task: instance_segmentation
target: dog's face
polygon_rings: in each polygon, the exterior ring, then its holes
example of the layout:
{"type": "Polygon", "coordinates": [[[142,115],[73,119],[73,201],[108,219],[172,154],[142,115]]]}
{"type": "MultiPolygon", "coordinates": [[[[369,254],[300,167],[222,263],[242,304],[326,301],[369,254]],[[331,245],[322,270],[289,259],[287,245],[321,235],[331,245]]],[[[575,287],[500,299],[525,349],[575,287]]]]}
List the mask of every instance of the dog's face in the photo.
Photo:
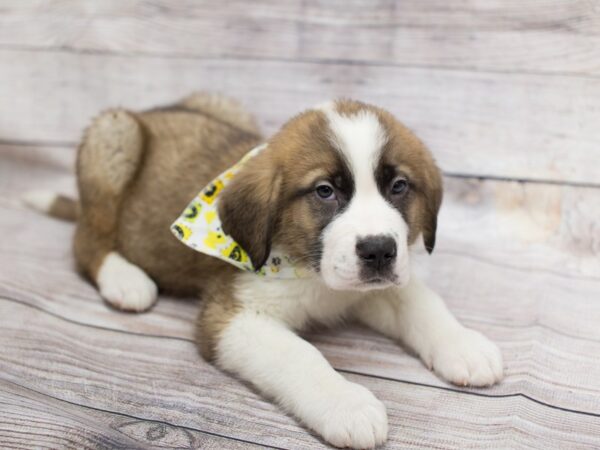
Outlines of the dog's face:
{"type": "Polygon", "coordinates": [[[248,162],[223,193],[219,211],[225,231],[246,249],[255,267],[261,267],[265,262],[273,244],[284,250],[299,264],[314,269],[330,288],[344,290],[366,290],[406,284],[410,273],[408,247],[422,234],[427,251],[432,251],[435,243],[436,221],[442,195],[441,176],[429,152],[415,136],[388,113],[378,108],[353,101],[339,101],[315,110],[308,111],[292,119],[269,142],[268,148],[248,162]]]}

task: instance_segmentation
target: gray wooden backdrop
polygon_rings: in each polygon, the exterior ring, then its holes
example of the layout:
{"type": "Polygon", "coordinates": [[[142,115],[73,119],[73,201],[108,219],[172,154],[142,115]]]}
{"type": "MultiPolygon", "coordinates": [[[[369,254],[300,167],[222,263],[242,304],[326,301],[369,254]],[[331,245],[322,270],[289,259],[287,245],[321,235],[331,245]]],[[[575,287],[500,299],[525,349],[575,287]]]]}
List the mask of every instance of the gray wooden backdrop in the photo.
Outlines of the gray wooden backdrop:
{"type": "Polygon", "coordinates": [[[140,109],[171,101],[193,90],[219,91],[236,97],[256,113],[266,133],[274,131],[292,114],[331,97],[343,96],[374,102],[389,109],[419,134],[435,154],[445,174],[446,198],[441,214],[439,236],[429,280],[463,322],[495,339],[504,351],[507,379],[492,389],[461,389],[445,384],[389,340],[355,326],[308,335],[343,375],[372,389],[387,406],[390,418],[389,448],[600,448],[600,0],[395,0],[273,1],[0,0],[0,447],[103,448],[322,448],[323,442],[243,384],[200,360],[191,337],[197,301],[163,298],[152,312],[137,316],[113,311],[102,303],[95,290],[74,273],[70,247],[73,225],[42,217],[23,208],[17,198],[25,190],[44,187],[72,192],[74,149],[84,126],[100,109],[117,105],[140,109]]]}

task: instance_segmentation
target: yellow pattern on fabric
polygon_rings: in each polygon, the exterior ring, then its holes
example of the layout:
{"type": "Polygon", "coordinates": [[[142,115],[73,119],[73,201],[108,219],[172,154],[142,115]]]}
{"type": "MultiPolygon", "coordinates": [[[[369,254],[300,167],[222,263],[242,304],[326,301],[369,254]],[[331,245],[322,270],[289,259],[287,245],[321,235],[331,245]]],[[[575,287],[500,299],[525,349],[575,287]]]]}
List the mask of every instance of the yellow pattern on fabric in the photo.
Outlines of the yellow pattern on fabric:
{"type": "Polygon", "coordinates": [[[300,278],[308,275],[307,271],[301,268],[295,267],[290,257],[273,249],[264,266],[257,270],[253,267],[252,262],[247,252],[230,236],[223,231],[221,221],[218,215],[218,203],[219,197],[226,187],[249,159],[255,156],[266,147],[266,143],[255,148],[248,153],[236,164],[222,173],[208,184],[190,203],[179,217],[171,226],[172,233],[182,242],[195,250],[220,259],[229,263],[243,270],[253,272],[260,276],[267,278],[300,278]]]}

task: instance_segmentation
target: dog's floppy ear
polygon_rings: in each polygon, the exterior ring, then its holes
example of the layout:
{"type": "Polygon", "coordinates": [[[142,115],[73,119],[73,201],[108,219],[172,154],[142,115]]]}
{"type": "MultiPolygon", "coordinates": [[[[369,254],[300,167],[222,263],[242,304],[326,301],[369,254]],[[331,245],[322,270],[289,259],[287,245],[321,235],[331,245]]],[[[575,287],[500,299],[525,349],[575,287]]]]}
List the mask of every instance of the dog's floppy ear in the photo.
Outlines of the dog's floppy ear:
{"type": "Polygon", "coordinates": [[[428,253],[432,253],[435,246],[437,225],[437,218],[442,201],[443,195],[443,189],[441,173],[439,169],[434,164],[433,169],[433,173],[428,177],[427,186],[425,193],[425,204],[422,230],[425,247],[428,253]]]}
{"type": "Polygon", "coordinates": [[[279,201],[281,186],[281,177],[267,151],[263,152],[249,160],[226,188],[221,195],[218,209],[224,232],[231,236],[248,254],[255,269],[260,269],[266,262],[271,250],[272,239],[279,216],[279,201]]]}

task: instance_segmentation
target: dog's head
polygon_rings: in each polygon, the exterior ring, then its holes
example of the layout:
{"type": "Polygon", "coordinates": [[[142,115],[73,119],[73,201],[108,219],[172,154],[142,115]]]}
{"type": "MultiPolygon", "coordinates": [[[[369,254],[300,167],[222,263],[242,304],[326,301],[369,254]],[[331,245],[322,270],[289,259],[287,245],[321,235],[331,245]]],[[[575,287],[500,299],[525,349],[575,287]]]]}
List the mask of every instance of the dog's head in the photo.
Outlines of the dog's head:
{"type": "Polygon", "coordinates": [[[442,197],[441,176],[430,153],[418,139],[389,113],[376,107],[358,102],[344,100],[302,113],[291,120],[270,140],[267,149],[248,162],[222,194],[219,210],[224,229],[247,251],[255,267],[260,269],[265,263],[272,246],[276,246],[290,255],[297,264],[313,269],[330,288],[345,290],[365,290],[405,284],[409,277],[409,248],[421,235],[429,253],[434,249],[437,217],[442,197]]]}

